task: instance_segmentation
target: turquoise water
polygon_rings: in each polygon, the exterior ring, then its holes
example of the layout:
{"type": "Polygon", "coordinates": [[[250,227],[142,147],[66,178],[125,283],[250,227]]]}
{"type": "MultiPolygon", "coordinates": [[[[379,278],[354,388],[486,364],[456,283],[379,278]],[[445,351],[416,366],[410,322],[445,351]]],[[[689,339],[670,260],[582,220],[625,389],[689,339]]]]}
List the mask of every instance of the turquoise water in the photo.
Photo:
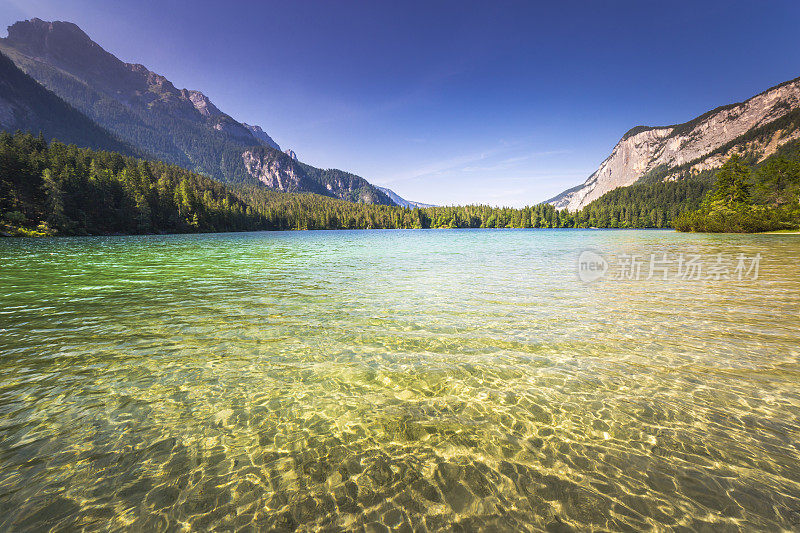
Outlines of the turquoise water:
{"type": "Polygon", "coordinates": [[[800,521],[800,235],[706,236],[659,231],[426,231],[296,232],[174,236],[0,240],[0,530],[354,530],[377,531],[798,530],[800,521]],[[577,254],[589,247],[610,259],[621,254],[763,254],[757,279],[695,281],[604,278],[589,284],[577,279],[577,254]]]}

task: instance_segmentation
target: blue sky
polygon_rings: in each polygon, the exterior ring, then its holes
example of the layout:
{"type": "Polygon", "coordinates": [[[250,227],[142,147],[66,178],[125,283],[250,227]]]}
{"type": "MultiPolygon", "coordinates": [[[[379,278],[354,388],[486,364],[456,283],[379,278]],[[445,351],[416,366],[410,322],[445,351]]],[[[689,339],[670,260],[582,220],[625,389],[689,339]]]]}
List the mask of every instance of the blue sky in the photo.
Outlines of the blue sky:
{"type": "Polygon", "coordinates": [[[537,203],[583,181],[602,161],[623,133],[637,124],[659,125],[683,122],[714,107],[747,98],[771,86],[800,75],[800,1],[696,2],[602,1],[572,2],[302,1],[268,2],[143,0],[106,2],[79,0],[5,0],[0,7],[0,24],[33,17],[76,22],[99,44],[125,61],[142,63],[182,87],[203,91],[224,111],[241,121],[259,124],[285,148],[294,148],[301,160],[317,166],[344,169],[391,188],[408,199],[441,204],[484,203],[515,206],[537,203]]]}

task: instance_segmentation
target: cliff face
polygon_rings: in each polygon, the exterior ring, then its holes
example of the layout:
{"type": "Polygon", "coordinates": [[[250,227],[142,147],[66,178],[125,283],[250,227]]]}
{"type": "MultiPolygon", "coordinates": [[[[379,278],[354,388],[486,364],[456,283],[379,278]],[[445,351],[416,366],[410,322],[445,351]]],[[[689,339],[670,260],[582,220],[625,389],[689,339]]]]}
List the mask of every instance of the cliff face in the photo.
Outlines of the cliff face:
{"type": "Polygon", "coordinates": [[[800,111],[800,77],[768,90],[743,102],[721,107],[683,124],[663,127],[637,127],[628,132],[616,145],[609,156],[583,184],[565,192],[547,201],[559,209],[579,210],[609,191],[632,184],[649,173],[658,172],[660,179],[671,180],[721,166],[733,153],[756,153],[761,160],[773,154],[782,145],[797,138],[800,134],[795,121],[784,120],[800,111]]]}
{"type": "Polygon", "coordinates": [[[268,187],[287,192],[312,192],[323,193],[320,189],[313,184],[309,184],[306,175],[293,162],[288,156],[282,156],[275,152],[268,153],[260,150],[247,150],[242,155],[243,161],[248,174],[268,187]]]}
{"type": "Polygon", "coordinates": [[[310,192],[353,202],[387,205],[395,205],[391,198],[359,176],[335,169],[320,169],[298,161],[290,155],[267,147],[258,147],[242,152],[242,159],[247,173],[268,187],[285,192],[310,192]]]}

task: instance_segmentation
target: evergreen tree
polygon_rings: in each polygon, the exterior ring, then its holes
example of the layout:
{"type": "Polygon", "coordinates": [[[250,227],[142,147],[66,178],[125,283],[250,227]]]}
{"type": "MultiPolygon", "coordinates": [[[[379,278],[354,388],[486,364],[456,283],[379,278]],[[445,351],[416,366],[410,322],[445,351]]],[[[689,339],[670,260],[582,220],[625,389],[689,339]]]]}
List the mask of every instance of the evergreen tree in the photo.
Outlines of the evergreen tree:
{"type": "Polygon", "coordinates": [[[721,205],[730,208],[735,208],[747,205],[749,203],[750,197],[748,180],[750,175],[750,169],[744,163],[738,155],[734,155],[720,168],[713,188],[711,194],[706,198],[714,205],[721,205]]]}

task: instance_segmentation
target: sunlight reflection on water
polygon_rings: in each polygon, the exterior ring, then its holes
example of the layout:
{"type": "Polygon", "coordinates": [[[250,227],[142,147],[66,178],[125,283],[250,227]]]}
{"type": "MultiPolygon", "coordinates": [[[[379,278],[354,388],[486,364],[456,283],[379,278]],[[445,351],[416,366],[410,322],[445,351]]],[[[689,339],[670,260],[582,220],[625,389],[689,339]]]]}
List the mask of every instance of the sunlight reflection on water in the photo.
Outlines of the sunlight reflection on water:
{"type": "Polygon", "coordinates": [[[703,236],[651,231],[483,231],[477,230],[262,233],[185,236],[113,237],[0,241],[0,357],[0,529],[87,528],[300,529],[432,530],[649,529],[795,529],[800,527],[800,323],[800,238],[791,235],[703,236]],[[604,253],[763,253],[758,281],[697,282],[629,280],[578,281],[575,266],[578,254],[589,247],[604,253]]]}

